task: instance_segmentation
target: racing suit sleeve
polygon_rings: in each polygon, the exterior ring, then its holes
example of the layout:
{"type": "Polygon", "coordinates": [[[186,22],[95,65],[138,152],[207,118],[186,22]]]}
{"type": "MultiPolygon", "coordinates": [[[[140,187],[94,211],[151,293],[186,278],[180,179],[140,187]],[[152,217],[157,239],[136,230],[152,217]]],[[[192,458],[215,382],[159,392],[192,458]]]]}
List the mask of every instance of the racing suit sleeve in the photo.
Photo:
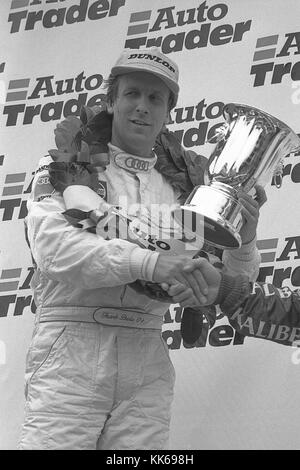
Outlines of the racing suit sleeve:
{"type": "Polygon", "coordinates": [[[28,209],[28,214],[26,218],[27,235],[33,257],[40,271],[54,281],[65,282],[88,289],[103,287],[110,287],[127,284],[138,279],[152,281],[152,276],[158,256],[158,254],[146,249],[141,248],[135,244],[126,240],[118,239],[106,240],[99,235],[84,231],[69,224],[63,214],[66,209],[63,199],[54,189],[49,181],[48,166],[52,159],[48,155],[42,159],[33,181],[32,191],[27,205],[28,209]]]}
{"type": "Polygon", "coordinates": [[[224,250],[223,254],[222,261],[224,265],[224,273],[232,275],[238,275],[240,274],[247,275],[250,281],[254,281],[257,279],[259,272],[259,268],[261,257],[256,245],[256,236],[255,239],[245,245],[242,245],[241,248],[234,250],[224,250]]]}
{"type": "Polygon", "coordinates": [[[226,274],[223,274],[218,297],[214,303],[219,304],[223,312],[228,318],[231,325],[239,332],[245,336],[251,336],[268,340],[285,345],[299,344],[300,340],[300,293],[299,289],[294,291],[287,287],[277,288],[274,285],[265,283],[255,283],[249,282],[247,276],[242,275],[234,277],[226,274]]]}

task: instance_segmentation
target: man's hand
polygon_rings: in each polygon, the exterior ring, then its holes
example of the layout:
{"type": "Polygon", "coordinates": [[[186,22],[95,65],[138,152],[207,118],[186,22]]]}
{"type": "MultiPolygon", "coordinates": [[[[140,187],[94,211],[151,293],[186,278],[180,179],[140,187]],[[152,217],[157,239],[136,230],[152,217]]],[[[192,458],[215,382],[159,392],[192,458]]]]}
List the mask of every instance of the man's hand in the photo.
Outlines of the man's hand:
{"type": "Polygon", "coordinates": [[[256,192],[255,198],[244,192],[240,192],[239,197],[239,201],[242,205],[242,209],[241,213],[243,218],[243,223],[242,227],[240,231],[241,240],[243,245],[248,243],[255,238],[259,216],[260,207],[267,201],[265,190],[261,186],[257,185],[255,186],[256,192]]]}
{"type": "Polygon", "coordinates": [[[221,274],[207,259],[202,258],[191,261],[198,262],[193,264],[191,263],[186,265],[183,269],[185,274],[190,273],[194,268],[198,272],[198,276],[201,272],[202,277],[208,288],[207,292],[205,296],[205,300],[198,300],[195,295],[191,296],[189,290],[184,283],[176,281],[169,282],[169,286],[167,283],[162,283],[162,288],[164,288],[173,299],[174,303],[178,303],[183,307],[191,307],[195,308],[201,306],[213,304],[216,299],[219,291],[221,280],[221,274]]]}
{"type": "Polygon", "coordinates": [[[153,277],[154,282],[171,285],[176,284],[181,284],[185,286],[186,294],[193,302],[198,304],[206,302],[207,284],[201,272],[197,267],[201,264],[201,259],[192,259],[186,256],[169,256],[160,254],[157,261],[154,272],[153,277]]]}

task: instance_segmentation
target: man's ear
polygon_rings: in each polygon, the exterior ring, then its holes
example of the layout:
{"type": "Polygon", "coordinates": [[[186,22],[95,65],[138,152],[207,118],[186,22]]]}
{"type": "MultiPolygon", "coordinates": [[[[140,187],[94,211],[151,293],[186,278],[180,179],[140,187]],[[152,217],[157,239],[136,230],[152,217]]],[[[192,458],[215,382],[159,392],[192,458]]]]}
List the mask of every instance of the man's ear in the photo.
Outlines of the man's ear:
{"type": "Polygon", "coordinates": [[[168,111],[164,121],[164,125],[167,125],[172,123],[171,114],[170,116],[170,111],[168,111]]]}
{"type": "Polygon", "coordinates": [[[113,104],[109,103],[107,103],[107,108],[106,110],[108,114],[113,115],[113,104]]]}

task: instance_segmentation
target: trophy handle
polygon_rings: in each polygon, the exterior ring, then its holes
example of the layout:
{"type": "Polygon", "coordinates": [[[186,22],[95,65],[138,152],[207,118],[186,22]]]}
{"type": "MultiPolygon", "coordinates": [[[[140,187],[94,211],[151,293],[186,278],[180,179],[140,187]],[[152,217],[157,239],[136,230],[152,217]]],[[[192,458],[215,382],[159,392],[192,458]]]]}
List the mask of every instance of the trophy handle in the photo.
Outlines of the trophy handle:
{"type": "Polygon", "coordinates": [[[282,185],[283,176],[284,164],[284,158],[280,159],[276,168],[274,169],[273,180],[275,184],[275,187],[279,189],[282,185]]]}

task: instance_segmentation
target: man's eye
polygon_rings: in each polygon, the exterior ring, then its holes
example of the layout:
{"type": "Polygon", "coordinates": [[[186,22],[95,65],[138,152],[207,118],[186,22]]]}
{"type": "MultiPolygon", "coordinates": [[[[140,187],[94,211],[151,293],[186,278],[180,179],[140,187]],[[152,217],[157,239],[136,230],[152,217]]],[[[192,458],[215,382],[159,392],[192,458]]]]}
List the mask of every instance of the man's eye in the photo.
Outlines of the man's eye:
{"type": "Polygon", "coordinates": [[[159,101],[157,102],[162,101],[162,97],[159,95],[152,95],[151,100],[154,101],[159,101]]]}

